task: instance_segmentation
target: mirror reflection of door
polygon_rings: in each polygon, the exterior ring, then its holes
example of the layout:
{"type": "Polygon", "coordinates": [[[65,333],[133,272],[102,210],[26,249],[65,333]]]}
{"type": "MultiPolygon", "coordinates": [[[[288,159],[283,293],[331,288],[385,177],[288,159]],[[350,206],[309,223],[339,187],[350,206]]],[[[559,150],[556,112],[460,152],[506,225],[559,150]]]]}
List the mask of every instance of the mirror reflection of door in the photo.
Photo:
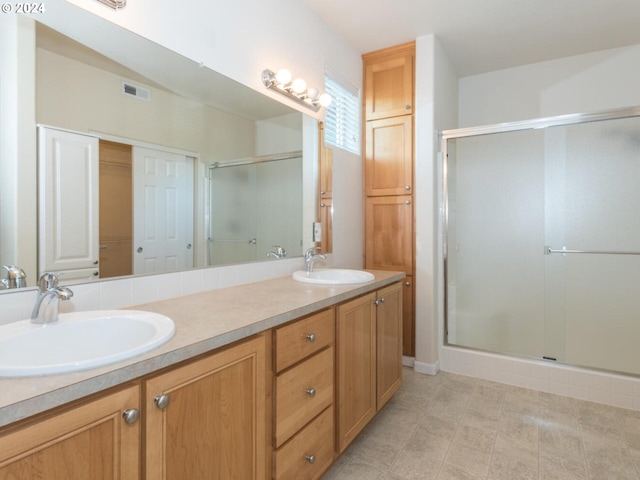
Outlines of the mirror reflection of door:
{"type": "Polygon", "coordinates": [[[101,278],[106,278],[133,274],[133,191],[132,146],[123,144],[101,140],[100,145],[99,172],[99,214],[100,274],[101,278]]]}
{"type": "Polygon", "coordinates": [[[134,146],[133,150],[134,180],[134,274],[158,273],[181,270],[193,267],[194,195],[193,185],[194,171],[194,158],[181,154],[134,146]]]}
{"type": "Polygon", "coordinates": [[[101,140],[100,145],[100,200],[99,204],[100,232],[99,236],[100,250],[100,277],[105,278],[135,274],[165,272],[193,267],[193,159],[183,155],[101,140]]]}

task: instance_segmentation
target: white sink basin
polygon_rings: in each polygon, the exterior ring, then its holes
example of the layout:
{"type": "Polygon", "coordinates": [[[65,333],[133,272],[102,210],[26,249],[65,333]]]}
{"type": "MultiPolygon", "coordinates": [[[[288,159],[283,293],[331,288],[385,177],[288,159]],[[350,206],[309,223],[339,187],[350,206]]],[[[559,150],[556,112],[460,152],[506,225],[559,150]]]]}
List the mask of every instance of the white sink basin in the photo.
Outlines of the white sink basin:
{"type": "Polygon", "coordinates": [[[168,340],[173,336],[175,329],[173,321],[166,316],[144,311],[113,310],[103,311],[79,312],[60,314],[58,322],[42,325],[32,324],[30,319],[5,325],[0,327],[0,376],[9,377],[36,376],[63,373],[87,369],[119,361],[150,351],[168,340]]]}
{"type": "Polygon", "coordinates": [[[366,283],[374,280],[375,276],[371,273],[365,271],[344,269],[317,269],[308,274],[304,271],[297,271],[292,274],[294,280],[307,283],[331,285],[340,285],[366,283]]]}

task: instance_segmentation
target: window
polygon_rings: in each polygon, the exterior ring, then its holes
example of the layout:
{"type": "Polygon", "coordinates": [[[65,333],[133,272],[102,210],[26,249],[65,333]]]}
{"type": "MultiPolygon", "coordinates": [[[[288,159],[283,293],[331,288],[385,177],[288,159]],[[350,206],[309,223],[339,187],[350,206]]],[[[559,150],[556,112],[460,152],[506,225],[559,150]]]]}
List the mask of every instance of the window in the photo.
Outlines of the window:
{"type": "Polygon", "coordinates": [[[341,79],[339,75],[328,67],[325,74],[325,92],[331,95],[332,103],[326,108],[325,117],[325,143],[333,145],[356,154],[360,154],[360,131],[358,90],[347,82],[341,79]]]}

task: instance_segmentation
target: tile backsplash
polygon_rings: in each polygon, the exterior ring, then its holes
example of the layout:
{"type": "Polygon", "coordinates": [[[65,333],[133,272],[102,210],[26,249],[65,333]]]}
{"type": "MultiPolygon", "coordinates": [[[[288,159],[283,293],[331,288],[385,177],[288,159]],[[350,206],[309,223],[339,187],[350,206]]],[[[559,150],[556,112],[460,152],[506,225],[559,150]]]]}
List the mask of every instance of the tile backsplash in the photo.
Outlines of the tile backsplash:
{"type": "MultiPolygon", "coordinates": [[[[221,288],[264,280],[288,275],[302,268],[304,261],[300,256],[296,258],[199,269],[180,272],[107,280],[70,286],[74,294],[72,299],[60,303],[60,312],[123,308],[130,306],[221,288]]],[[[19,291],[8,291],[0,293],[0,325],[29,318],[37,296],[35,287],[19,291]]],[[[325,266],[331,266],[332,256],[328,254],[325,266]]]]}

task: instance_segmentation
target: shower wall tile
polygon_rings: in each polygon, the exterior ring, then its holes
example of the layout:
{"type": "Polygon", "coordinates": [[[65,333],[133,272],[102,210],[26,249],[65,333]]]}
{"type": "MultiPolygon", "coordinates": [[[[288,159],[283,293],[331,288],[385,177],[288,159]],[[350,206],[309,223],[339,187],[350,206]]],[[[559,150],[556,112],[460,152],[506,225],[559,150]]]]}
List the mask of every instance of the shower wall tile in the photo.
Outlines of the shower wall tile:
{"type": "Polygon", "coordinates": [[[586,369],[530,360],[515,358],[507,356],[447,346],[442,346],[440,353],[440,369],[446,372],[450,372],[530,389],[628,409],[640,410],[640,378],[631,377],[586,369]]]}

